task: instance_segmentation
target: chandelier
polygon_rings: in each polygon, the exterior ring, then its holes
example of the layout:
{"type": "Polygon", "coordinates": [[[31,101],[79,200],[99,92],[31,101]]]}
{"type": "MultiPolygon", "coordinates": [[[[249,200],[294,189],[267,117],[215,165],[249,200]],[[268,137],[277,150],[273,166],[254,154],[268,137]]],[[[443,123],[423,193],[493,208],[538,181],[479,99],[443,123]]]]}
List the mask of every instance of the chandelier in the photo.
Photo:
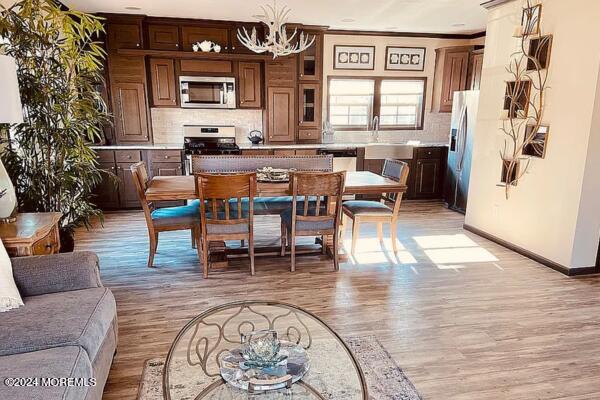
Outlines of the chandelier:
{"type": "Polygon", "coordinates": [[[269,52],[273,54],[273,58],[279,57],[301,52],[309,48],[314,42],[315,38],[300,32],[296,41],[294,41],[298,33],[296,28],[289,37],[285,27],[291,10],[285,6],[278,11],[275,2],[272,6],[260,6],[264,14],[253,16],[258,20],[263,23],[268,27],[268,33],[264,41],[260,41],[257,37],[256,28],[253,27],[250,34],[245,27],[237,30],[237,38],[244,46],[256,53],[260,53],[269,52]]]}

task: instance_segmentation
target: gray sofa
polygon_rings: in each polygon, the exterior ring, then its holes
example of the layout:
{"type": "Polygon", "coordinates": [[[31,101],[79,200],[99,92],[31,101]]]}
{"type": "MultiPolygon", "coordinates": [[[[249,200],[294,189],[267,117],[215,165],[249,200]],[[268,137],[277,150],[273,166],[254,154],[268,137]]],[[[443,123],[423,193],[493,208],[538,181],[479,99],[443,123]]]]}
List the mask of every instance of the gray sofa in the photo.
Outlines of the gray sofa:
{"type": "Polygon", "coordinates": [[[90,252],[77,252],[54,255],[16,258],[12,260],[13,274],[25,305],[19,308],[0,314],[0,399],[6,400],[101,399],[117,344],[116,304],[113,295],[100,281],[97,256],[90,252]],[[25,387],[14,387],[15,382],[30,385],[25,387]],[[29,378],[16,382],[14,378],[29,378]],[[90,379],[95,378],[95,386],[90,379]]]}

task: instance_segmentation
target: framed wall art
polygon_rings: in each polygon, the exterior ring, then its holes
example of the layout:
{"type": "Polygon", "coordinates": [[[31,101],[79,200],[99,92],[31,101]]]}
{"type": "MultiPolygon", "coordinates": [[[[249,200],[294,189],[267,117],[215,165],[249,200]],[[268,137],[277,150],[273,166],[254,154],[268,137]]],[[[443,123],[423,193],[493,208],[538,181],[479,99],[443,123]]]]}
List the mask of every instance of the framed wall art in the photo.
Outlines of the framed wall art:
{"type": "Polygon", "coordinates": [[[385,70],[408,71],[424,71],[425,61],[426,49],[421,47],[402,47],[386,46],[386,57],[385,70]]]}
{"type": "Polygon", "coordinates": [[[375,56],[375,46],[356,46],[334,45],[334,69],[341,70],[374,70],[375,56]]]}
{"type": "Polygon", "coordinates": [[[532,139],[525,143],[522,151],[523,155],[534,157],[543,158],[545,157],[547,143],[549,131],[549,127],[543,125],[538,127],[537,132],[533,133],[533,130],[537,127],[533,125],[527,125],[525,132],[525,137],[532,139]]]}
{"type": "Polygon", "coordinates": [[[537,4],[523,9],[522,17],[521,22],[521,31],[523,36],[539,35],[540,29],[540,22],[542,6],[541,4],[537,4]]]}

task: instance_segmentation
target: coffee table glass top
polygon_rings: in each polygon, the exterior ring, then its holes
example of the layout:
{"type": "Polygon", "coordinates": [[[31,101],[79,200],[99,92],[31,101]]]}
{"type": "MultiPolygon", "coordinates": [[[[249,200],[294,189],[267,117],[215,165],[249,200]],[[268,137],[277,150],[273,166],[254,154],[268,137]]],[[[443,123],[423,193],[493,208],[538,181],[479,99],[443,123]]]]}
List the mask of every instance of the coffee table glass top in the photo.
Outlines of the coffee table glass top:
{"type": "Polygon", "coordinates": [[[363,374],[352,353],[336,333],[316,316],[292,305],[265,301],[249,301],[226,304],[207,311],[190,321],[179,333],[168,354],[163,374],[163,388],[166,399],[176,400],[193,399],[246,399],[250,396],[267,399],[280,399],[292,397],[298,399],[368,399],[367,390],[363,374]],[[226,383],[221,377],[219,369],[226,352],[241,347],[241,334],[267,329],[276,330],[281,340],[297,343],[305,349],[309,359],[310,368],[303,378],[288,389],[264,392],[252,395],[241,389],[237,389],[226,383]]]}

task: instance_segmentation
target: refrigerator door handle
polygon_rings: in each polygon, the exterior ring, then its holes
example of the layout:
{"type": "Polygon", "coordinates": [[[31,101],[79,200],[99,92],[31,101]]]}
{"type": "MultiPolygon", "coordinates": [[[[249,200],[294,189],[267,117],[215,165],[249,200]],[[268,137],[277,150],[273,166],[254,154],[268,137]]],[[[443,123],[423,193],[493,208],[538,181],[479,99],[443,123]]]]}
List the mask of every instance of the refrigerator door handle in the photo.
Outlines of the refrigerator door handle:
{"type": "Polygon", "coordinates": [[[457,157],[457,172],[461,172],[463,167],[466,147],[467,143],[467,107],[463,106],[460,119],[459,126],[458,135],[457,142],[458,140],[457,148],[458,152],[457,157]]]}

